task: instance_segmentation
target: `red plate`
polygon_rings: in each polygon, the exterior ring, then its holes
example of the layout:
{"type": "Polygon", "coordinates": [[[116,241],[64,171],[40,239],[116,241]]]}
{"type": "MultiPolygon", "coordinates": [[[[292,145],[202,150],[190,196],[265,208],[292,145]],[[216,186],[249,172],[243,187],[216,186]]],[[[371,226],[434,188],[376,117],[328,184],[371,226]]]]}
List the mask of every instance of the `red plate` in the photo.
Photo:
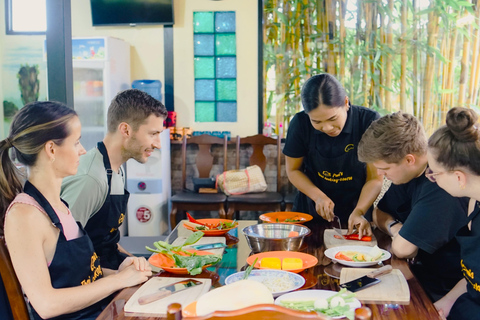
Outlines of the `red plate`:
{"type": "MultiPolygon", "coordinates": [[[[149,263],[166,271],[171,273],[178,274],[184,274],[182,275],[188,274],[187,268],[181,268],[175,267],[175,263],[173,259],[164,254],[158,253],[153,255],[148,259],[149,263]]],[[[185,250],[188,252],[195,253],[198,255],[212,255],[213,253],[205,251],[196,250],[190,249],[192,250],[185,250]]],[[[187,255],[180,251],[179,255],[187,255]]],[[[202,267],[205,269],[211,265],[207,265],[202,267]]]]}
{"type": "Polygon", "coordinates": [[[269,223],[277,223],[298,224],[302,224],[313,219],[311,215],[303,213],[295,212],[290,212],[283,211],[279,212],[272,212],[260,215],[259,218],[263,221],[269,223]],[[299,221],[292,222],[288,222],[284,221],[287,219],[293,220],[297,220],[299,221]]]}
{"type": "Polygon", "coordinates": [[[289,251],[271,251],[267,252],[264,252],[252,255],[248,257],[246,261],[250,266],[258,256],[258,260],[254,268],[263,269],[269,269],[260,267],[262,258],[273,257],[278,257],[281,261],[285,258],[298,258],[302,259],[303,263],[303,268],[299,269],[289,270],[284,270],[289,272],[299,273],[306,269],[314,266],[318,263],[318,259],[314,256],[309,254],[299,252],[289,251]]]}
{"type": "MultiPolygon", "coordinates": [[[[222,235],[237,227],[239,222],[235,222],[235,223],[234,227],[228,229],[216,230],[196,230],[194,227],[184,224],[183,223],[183,227],[189,230],[194,231],[199,231],[203,232],[206,236],[215,236],[222,235]]],[[[197,221],[202,223],[209,224],[217,224],[221,222],[226,222],[230,223],[234,221],[233,220],[225,219],[212,218],[208,219],[197,219],[197,221]]]]}

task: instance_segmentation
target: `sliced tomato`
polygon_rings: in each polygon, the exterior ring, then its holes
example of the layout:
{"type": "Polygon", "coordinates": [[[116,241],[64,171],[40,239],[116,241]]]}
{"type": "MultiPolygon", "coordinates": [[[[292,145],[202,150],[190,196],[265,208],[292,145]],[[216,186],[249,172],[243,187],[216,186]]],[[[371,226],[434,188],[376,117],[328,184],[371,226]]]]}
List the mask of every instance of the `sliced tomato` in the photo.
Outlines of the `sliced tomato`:
{"type": "Polygon", "coordinates": [[[338,252],[335,256],[336,259],[340,260],[349,261],[353,261],[353,260],[344,254],[340,251],[341,252],[338,252]]]}

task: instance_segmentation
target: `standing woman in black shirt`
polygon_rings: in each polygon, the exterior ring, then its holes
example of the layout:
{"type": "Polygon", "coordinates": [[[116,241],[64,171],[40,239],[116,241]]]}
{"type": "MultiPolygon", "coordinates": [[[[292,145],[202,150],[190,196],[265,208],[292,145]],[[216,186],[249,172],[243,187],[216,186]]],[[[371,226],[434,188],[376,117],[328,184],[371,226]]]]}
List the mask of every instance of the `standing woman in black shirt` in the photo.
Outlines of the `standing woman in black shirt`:
{"type": "Polygon", "coordinates": [[[360,236],[371,233],[370,223],[363,217],[367,212],[380,192],[383,177],[378,175],[376,170],[372,165],[359,162],[357,155],[357,146],[364,132],[373,121],[379,118],[379,113],[364,107],[351,105],[344,88],[336,78],[329,74],[322,74],[314,76],[307,80],[302,89],[301,97],[304,110],[296,114],[290,124],[283,153],[286,157],[286,169],[289,180],[299,191],[294,203],[293,211],[314,214],[314,221],[324,219],[331,222],[335,213],[344,224],[347,220],[350,233],[355,225],[358,229],[360,236]]]}
{"type": "Polygon", "coordinates": [[[460,245],[461,266],[464,277],[446,296],[434,303],[440,314],[450,320],[463,319],[478,319],[480,315],[480,210],[479,202],[480,198],[480,128],[477,121],[478,117],[473,110],[465,108],[452,108],[447,114],[446,125],[438,129],[430,138],[428,142],[428,167],[425,174],[430,180],[455,197],[469,197],[470,201],[468,217],[468,224],[458,230],[456,238],[460,245]]]}

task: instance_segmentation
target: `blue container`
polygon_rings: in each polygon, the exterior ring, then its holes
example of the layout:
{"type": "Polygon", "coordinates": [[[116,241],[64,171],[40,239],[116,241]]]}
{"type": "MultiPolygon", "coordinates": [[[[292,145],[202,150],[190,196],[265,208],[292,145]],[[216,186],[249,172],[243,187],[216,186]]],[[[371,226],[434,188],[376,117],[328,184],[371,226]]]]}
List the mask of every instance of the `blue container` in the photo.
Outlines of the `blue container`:
{"type": "Polygon", "coordinates": [[[156,99],[160,101],[162,101],[161,87],[161,82],[158,80],[136,80],[132,82],[132,88],[138,89],[143,91],[149,94],[156,99]]]}

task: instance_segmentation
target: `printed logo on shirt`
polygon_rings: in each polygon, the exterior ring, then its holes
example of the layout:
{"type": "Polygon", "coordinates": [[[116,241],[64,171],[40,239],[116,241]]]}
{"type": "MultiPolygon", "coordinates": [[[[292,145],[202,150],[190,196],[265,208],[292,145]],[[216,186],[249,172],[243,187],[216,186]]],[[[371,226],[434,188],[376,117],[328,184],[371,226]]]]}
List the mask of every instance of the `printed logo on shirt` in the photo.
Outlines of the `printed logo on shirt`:
{"type": "Polygon", "coordinates": [[[474,281],[474,272],[465,265],[463,259],[461,261],[462,272],[466,280],[472,285],[473,289],[480,292],[480,285],[474,281]]]}
{"type": "Polygon", "coordinates": [[[354,149],[354,144],[348,144],[345,148],[345,152],[347,153],[352,150],[354,149]]]}
{"type": "Polygon", "coordinates": [[[123,222],[125,218],[125,214],[123,213],[122,212],[119,218],[118,225],[120,226],[123,222]]]}
{"type": "Polygon", "coordinates": [[[351,181],[353,180],[353,176],[345,177],[343,172],[335,173],[331,173],[327,171],[323,171],[322,173],[318,172],[318,176],[323,179],[327,181],[336,183],[343,182],[351,181]]]}
{"type": "Polygon", "coordinates": [[[97,279],[103,275],[103,273],[99,260],[98,255],[94,252],[91,258],[90,269],[92,272],[93,270],[93,275],[89,275],[86,279],[82,280],[81,285],[83,285],[88,284],[97,280],[97,279]]]}

